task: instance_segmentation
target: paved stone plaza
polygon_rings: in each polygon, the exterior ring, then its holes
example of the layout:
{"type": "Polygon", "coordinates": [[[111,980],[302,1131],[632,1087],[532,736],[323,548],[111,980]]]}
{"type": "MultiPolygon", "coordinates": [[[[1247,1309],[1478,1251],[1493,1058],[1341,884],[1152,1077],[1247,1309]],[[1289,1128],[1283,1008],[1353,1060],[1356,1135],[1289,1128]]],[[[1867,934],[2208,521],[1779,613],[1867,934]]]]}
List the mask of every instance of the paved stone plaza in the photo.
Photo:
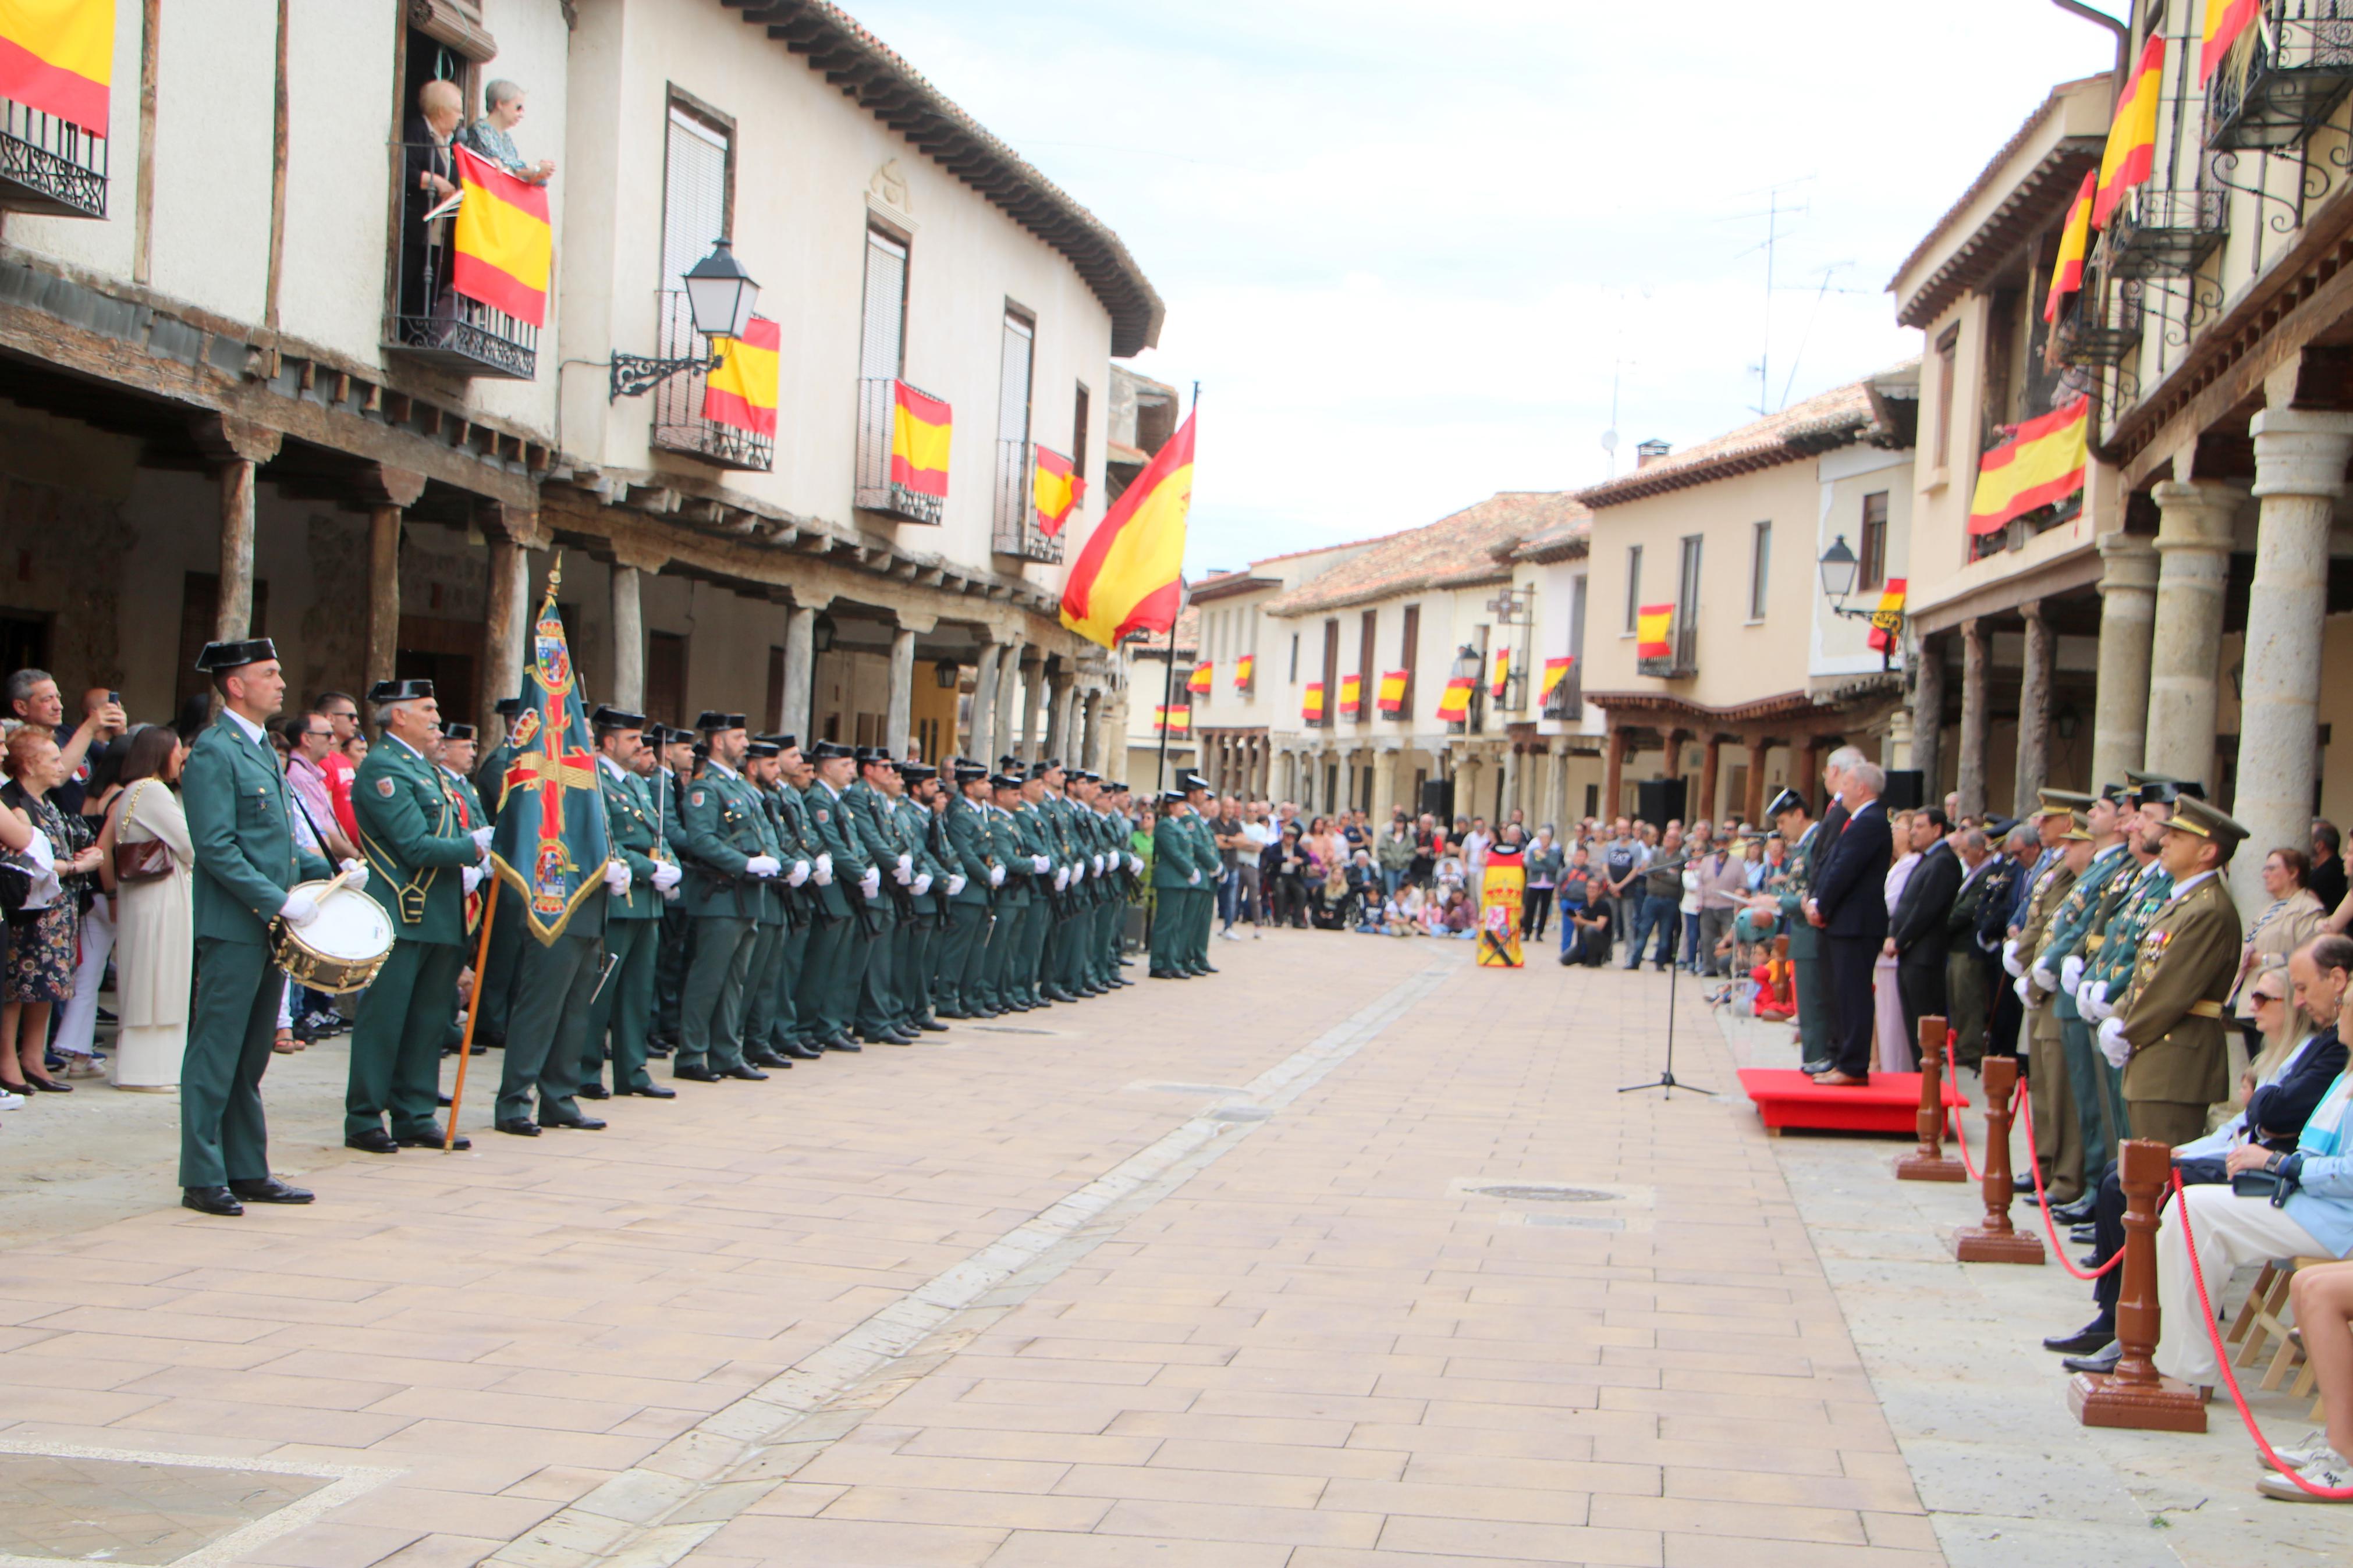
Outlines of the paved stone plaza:
{"type": "MultiPolygon", "coordinates": [[[[1433,1568],[1440,1564],[2152,1564],[2343,1560],[2341,1513],[2265,1503],[2226,1406],[2204,1439],[2084,1432],[2066,1417],[2057,1368],[2033,1341],[2084,1318],[2084,1291],[2057,1272],[1949,1264],[1938,1231],[1974,1215],[1970,1189],[1894,1184],[1886,1140],[1767,1138],[1743,1100],[1612,1092],[1655,1069],[1666,1024],[1662,975],[1473,969],[1466,943],[1287,932],[1214,950],[1226,973],[803,1067],[767,1084],[686,1085],[679,1100],[608,1105],[612,1129],[522,1142],[478,1131],[472,1154],[349,1155],[334,1142],[343,1052],[332,1043],[272,1066],[278,1161],[321,1201],[216,1222],[170,1206],[171,1100],[90,1089],[9,1115],[1,1133],[0,1477],[11,1498],[0,1563],[364,1564],[1017,1565],[1433,1568]]],[[[1679,1072],[1729,1090],[1736,1060],[1778,1065],[1787,1031],[1712,1017],[1689,980],[1680,986],[1679,1072]]],[[[480,1121],[496,1055],[477,1059],[468,1128],[480,1121]]]]}

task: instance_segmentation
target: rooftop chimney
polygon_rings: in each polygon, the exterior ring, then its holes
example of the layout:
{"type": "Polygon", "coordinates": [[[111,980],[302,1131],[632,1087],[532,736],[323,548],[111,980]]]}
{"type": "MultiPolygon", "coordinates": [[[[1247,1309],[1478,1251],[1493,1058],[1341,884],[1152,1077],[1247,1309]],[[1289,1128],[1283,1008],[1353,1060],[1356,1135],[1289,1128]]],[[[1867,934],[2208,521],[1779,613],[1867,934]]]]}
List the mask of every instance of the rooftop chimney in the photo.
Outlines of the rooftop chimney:
{"type": "Polygon", "coordinates": [[[1670,442],[1654,438],[1639,443],[1636,449],[1638,469],[1648,467],[1651,463],[1667,456],[1672,449],[1670,442]]]}

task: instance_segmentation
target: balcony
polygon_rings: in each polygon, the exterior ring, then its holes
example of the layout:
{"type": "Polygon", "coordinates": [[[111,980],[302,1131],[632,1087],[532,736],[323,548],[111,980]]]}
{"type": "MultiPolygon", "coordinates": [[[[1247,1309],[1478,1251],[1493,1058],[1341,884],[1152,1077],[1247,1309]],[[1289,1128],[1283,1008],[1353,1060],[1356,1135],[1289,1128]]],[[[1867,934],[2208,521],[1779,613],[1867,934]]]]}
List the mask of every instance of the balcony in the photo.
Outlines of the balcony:
{"type": "MultiPolygon", "coordinates": [[[[656,448],[694,456],[723,468],[766,472],[773,468],[774,435],[713,420],[706,416],[707,372],[695,368],[666,379],[654,391],[650,442],[656,448]]],[[[682,289],[660,293],[657,357],[710,359],[711,342],[695,331],[687,296],[682,289]]]]}
{"type": "Polygon", "coordinates": [[[2206,143],[2212,150],[2275,150],[2301,145],[2333,112],[2353,86],[2353,0],[2263,0],[2259,13],[2215,69],[2208,91],[2206,143]]]}
{"type": "Polygon", "coordinates": [[[6,99],[0,99],[0,209],[59,216],[104,218],[108,179],[108,142],[76,124],[6,99]]]}
{"type": "Polygon", "coordinates": [[[1580,717],[1582,710],[1581,676],[1583,662],[1579,659],[1572,663],[1568,671],[1546,698],[1540,710],[1540,718],[1564,721],[1580,717]]]}
{"type": "MultiPolygon", "coordinates": [[[[863,377],[859,383],[854,507],[911,522],[937,525],[943,521],[945,495],[930,493],[894,477],[893,447],[900,382],[893,377],[863,377]]],[[[941,489],[944,489],[944,469],[941,472],[941,489]]],[[[929,397],[910,387],[919,396],[929,397]]]]}
{"type": "MultiPolygon", "coordinates": [[[[393,294],[384,347],[407,358],[460,376],[528,381],[535,378],[539,327],[480,301],[456,293],[448,285],[454,215],[444,215],[429,224],[421,221],[428,209],[423,194],[406,182],[393,243],[393,294]]],[[[401,143],[399,168],[404,171],[422,168],[441,149],[401,143]]]]}
{"type": "Polygon", "coordinates": [[[2135,189],[2123,207],[2113,215],[2102,243],[2101,270],[2108,277],[2121,279],[2189,275],[2221,241],[2225,235],[2226,213],[2223,192],[2204,189],[2162,190],[2145,185],[2135,189]]]}
{"type": "Polygon", "coordinates": [[[1031,447],[1027,439],[1002,439],[998,440],[992,536],[992,552],[1033,562],[1058,563],[1064,558],[1060,533],[1049,536],[1039,526],[1036,510],[1031,447]]]}
{"type": "Polygon", "coordinates": [[[2064,320],[2054,331],[2055,357],[2063,363],[2082,369],[2105,370],[2117,367],[2141,343],[2144,323],[2142,291],[2138,281],[2127,280],[2110,296],[2104,263],[2102,270],[2086,279],[2087,285],[2075,312],[2064,320]]]}

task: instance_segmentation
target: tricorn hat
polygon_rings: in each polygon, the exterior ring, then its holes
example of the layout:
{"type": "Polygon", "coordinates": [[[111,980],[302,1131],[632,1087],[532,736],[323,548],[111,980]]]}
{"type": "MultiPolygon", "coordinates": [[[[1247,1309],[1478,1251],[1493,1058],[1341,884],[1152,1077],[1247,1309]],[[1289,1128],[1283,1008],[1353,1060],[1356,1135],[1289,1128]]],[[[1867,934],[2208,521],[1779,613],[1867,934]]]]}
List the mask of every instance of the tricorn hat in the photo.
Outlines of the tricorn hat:
{"type": "Polygon", "coordinates": [[[477,727],[471,724],[453,721],[443,726],[444,740],[459,742],[472,742],[478,739],[477,727]]]}
{"type": "Polygon", "coordinates": [[[611,731],[643,730],[646,723],[645,715],[607,704],[599,704],[590,715],[589,720],[592,728],[600,731],[611,731]]]}
{"type": "Polygon", "coordinates": [[[367,700],[372,704],[384,704],[431,699],[435,696],[434,683],[429,679],[412,679],[380,681],[371,686],[367,693],[367,700]]]}
{"type": "Polygon", "coordinates": [[[851,748],[831,740],[820,739],[815,742],[809,752],[812,759],[819,761],[840,758],[849,758],[854,755],[851,748]]]}
{"type": "Polygon", "coordinates": [[[213,642],[205,645],[194,667],[197,672],[217,673],[279,658],[272,640],[265,637],[237,640],[213,642]]]}
{"type": "Polygon", "coordinates": [[[745,728],[745,716],[741,713],[732,713],[715,710],[704,710],[698,718],[695,728],[705,734],[745,728]]]}

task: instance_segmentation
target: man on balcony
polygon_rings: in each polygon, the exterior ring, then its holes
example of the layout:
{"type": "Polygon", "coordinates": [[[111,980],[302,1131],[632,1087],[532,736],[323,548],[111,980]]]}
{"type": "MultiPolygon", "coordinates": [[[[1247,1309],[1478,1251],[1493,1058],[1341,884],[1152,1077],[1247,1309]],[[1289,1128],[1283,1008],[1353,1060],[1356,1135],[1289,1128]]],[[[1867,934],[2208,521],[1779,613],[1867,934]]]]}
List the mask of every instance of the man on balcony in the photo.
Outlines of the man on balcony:
{"type": "Polygon", "coordinates": [[[399,316],[413,323],[403,341],[417,341],[424,332],[424,321],[434,314],[434,301],[447,291],[450,218],[445,216],[427,220],[427,215],[459,193],[452,143],[463,118],[463,98],[455,82],[435,79],[418,90],[418,116],[411,120],[403,138],[403,217],[400,256],[399,316]]]}

